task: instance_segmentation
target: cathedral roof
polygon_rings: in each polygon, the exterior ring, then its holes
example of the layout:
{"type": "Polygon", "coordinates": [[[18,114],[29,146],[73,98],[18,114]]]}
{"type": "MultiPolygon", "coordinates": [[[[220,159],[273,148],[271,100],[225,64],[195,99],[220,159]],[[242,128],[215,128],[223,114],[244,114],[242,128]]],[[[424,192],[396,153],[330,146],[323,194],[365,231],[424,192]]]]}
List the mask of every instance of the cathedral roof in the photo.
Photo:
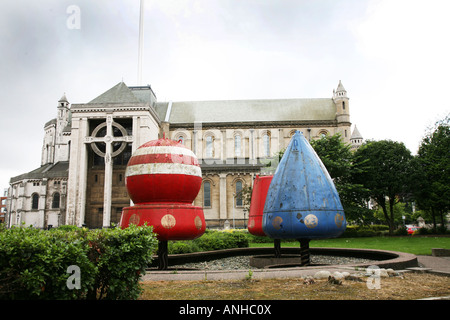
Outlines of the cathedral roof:
{"type": "Polygon", "coordinates": [[[88,103],[88,104],[119,103],[140,103],[141,101],[134,95],[132,91],[124,82],[120,82],[115,86],[105,92],[88,103]]]}
{"type": "MultiPolygon", "coordinates": [[[[246,122],[265,121],[269,122],[290,121],[331,121],[335,120],[336,114],[336,108],[332,98],[316,98],[314,99],[295,99],[261,100],[238,100],[208,101],[173,102],[170,109],[169,122],[175,124],[200,122],[204,123],[237,122],[246,122]]],[[[168,113],[170,108],[164,107],[163,103],[159,103],[156,109],[165,109],[168,113]]]]}
{"type": "Polygon", "coordinates": [[[54,118],[50,120],[44,124],[44,128],[45,128],[51,125],[56,125],[57,120],[55,119],[57,118],[54,118]]]}
{"type": "MultiPolygon", "coordinates": [[[[94,104],[102,104],[106,106],[119,104],[150,103],[159,119],[166,119],[169,123],[182,125],[191,124],[195,122],[208,123],[230,123],[273,122],[324,121],[336,121],[336,107],[332,98],[292,99],[223,100],[213,101],[191,101],[167,102],[156,102],[156,98],[150,86],[128,87],[125,83],[121,82],[88,103],[79,106],[88,106],[94,104]]],[[[338,88],[344,90],[341,81],[338,88]]]]}
{"type": "Polygon", "coordinates": [[[68,161],[61,161],[56,163],[44,165],[34,170],[24,174],[14,177],[10,178],[10,183],[12,183],[26,179],[32,179],[55,178],[61,178],[68,177],[69,163],[68,161]]]}
{"type": "Polygon", "coordinates": [[[156,101],[156,97],[150,85],[145,85],[147,86],[130,86],[129,88],[133,94],[140,102],[152,104],[155,99],[156,101]]]}

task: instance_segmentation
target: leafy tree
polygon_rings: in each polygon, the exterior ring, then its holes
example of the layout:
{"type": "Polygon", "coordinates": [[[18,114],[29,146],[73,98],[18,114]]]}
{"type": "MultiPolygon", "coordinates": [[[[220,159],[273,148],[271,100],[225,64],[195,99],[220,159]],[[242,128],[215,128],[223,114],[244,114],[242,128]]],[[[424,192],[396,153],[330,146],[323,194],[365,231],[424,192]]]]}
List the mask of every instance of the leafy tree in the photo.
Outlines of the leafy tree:
{"type": "MultiPolygon", "coordinates": [[[[399,224],[403,223],[403,221],[402,217],[405,216],[405,223],[409,223],[412,219],[411,217],[411,213],[407,212],[406,207],[406,203],[400,202],[396,202],[393,207],[394,213],[393,211],[394,221],[395,223],[399,224]]],[[[381,207],[379,207],[374,213],[375,217],[381,219],[379,220],[383,220],[384,216],[384,214],[381,207]]],[[[389,213],[390,213],[390,209],[388,208],[389,213]]]]}
{"type": "Polygon", "coordinates": [[[409,168],[411,162],[412,156],[409,150],[401,143],[388,140],[382,140],[380,141],[368,141],[355,152],[355,156],[354,165],[358,170],[355,175],[355,181],[361,184],[369,190],[368,195],[375,200],[382,209],[386,221],[389,226],[389,233],[392,234],[394,230],[394,206],[396,202],[408,192],[409,178],[411,172],[409,168]]]}
{"type": "Polygon", "coordinates": [[[360,222],[365,221],[369,218],[373,217],[371,210],[367,209],[364,200],[368,191],[362,184],[353,182],[353,177],[357,170],[353,163],[353,153],[350,145],[343,142],[339,133],[332,136],[324,136],[320,139],[311,141],[311,145],[319,156],[333,180],[340,197],[346,216],[347,220],[351,220],[360,222]]]}
{"type": "Polygon", "coordinates": [[[437,122],[434,127],[427,133],[423,139],[414,162],[414,194],[419,208],[430,211],[432,216],[434,227],[436,230],[436,216],[440,216],[443,227],[445,225],[444,218],[444,214],[450,210],[450,117],[448,114],[444,119],[437,122]]]}

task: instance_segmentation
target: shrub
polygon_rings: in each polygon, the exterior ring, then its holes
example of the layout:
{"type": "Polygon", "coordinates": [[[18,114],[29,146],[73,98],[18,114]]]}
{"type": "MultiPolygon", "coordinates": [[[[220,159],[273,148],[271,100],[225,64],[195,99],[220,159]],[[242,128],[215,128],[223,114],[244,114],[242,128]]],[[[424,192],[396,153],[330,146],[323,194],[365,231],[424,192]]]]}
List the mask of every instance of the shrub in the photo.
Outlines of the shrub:
{"type": "Polygon", "coordinates": [[[125,229],[116,228],[104,229],[97,229],[90,233],[89,241],[90,251],[90,260],[96,260],[98,269],[93,290],[88,293],[88,298],[109,299],[137,299],[141,292],[139,280],[141,274],[145,274],[145,270],[151,261],[153,254],[156,249],[158,243],[155,235],[152,231],[152,227],[139,227],[131,225],[125,229]]]}
{"type": "Polygon", "coordinates": [[[179,254],[195,252],[201,251],[200,250],[194,241],[169,241],[168,244],[168,249],[169,253],[174,254],[179,254]]]}
{"type": "Polygon", "coordinates": [[[346,229],[342,235],[340,236],[344,238],[351,237],[367,237],[378,236],[382,235],[389,229],[388,226],[382,225],[347,225],[346,229]]]}
{"type": "Polygon", "coordinates": [[[423,235],[425,235],[432,234],[432,230],[425,227],[421,228],[420,228],[414,232],[414,234],[423,235]]]}
{"type": "Polygon", "coordinates": [[[87,258],[88,242],[74,232],[58,231],[60,230],[45,231],[33,228],[25,228],[15,227],[10,229],[4,229],[0,231],[0,299],[79,299],[84,297],[93,284],[93,279],[90,275],[96,273],[96,266],[87,258]],[[68,290],[67,285],[67,280],[69,276],[66,269],[71,265],[77,265],[81,272],[81,288],[77,290],[68,290]]]}
{"type": "Polygon", "coordinates": [[[231,232],[211,231],[206,233],[201,237],[194,240],[201,251],[207,251],[224,249],[248,247],[248,241],[247,237],[243,234],[239,232],[231,232]]]}
{"type": "Polygon", "coordinates": [[[0,228],[0,299],[134,299],[138,297],[140,292],[140,287],[138,282],[140,274],[144,272],[157,246],[157,241],[151,227],[137,227],[133,225],[123,230],[118,228],[95,230],[65,227],[48,230],[14,227],[10,229],[0,228]],[[71,275],[68,271],[68,266],[77,266],[80,271],[80,288],[69,289],[67,283],[71,275]]]}
{"type": "Polygon", "coordinates": [[[169,241],[168,248],[170,254],[185,253],[204,251],[220,250],[222,249],[239,248],[248,247],[249,245],[248,237],[246,236],[246,232],[240,231],[227,232],[214,230],[208,230],[200,237],[194,240],[182,241],[169,241]]]}
{"type": "Polygon", "coordinates": [[[395,229],[394,234],[400,236],[404,236],[408,235],[407,228],[404,226],[399,227],[396,231],[395,229]]]}

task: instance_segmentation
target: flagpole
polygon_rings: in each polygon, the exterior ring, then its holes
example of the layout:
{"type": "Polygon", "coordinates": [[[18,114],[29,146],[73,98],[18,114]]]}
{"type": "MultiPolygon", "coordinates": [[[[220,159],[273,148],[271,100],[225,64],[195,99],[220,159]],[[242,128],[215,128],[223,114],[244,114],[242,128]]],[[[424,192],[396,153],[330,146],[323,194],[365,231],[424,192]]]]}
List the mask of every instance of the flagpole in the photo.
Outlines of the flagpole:
{"type": "Polygon", "coordinates": [[[144,1],[146,0],[141,0],[140,3],[140,9],[139,30],[139,36],[138,57],[138,80],[137,78],[138,85],[142,85],[142,61],[143,41],[143,33],[144,5],[144,1]]]}

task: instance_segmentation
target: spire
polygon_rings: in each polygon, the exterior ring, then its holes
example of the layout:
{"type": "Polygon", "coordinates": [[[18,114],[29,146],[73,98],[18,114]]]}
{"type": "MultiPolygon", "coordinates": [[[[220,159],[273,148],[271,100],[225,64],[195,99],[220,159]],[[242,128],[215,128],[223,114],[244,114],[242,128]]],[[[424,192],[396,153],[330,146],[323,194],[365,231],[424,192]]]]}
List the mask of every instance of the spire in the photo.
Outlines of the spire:
{"type": "Polygon", "coordinates": [[[351,146],[352,149],[356,149],[360,147],[363,143],[363,138],[361,134],[355,125],[354,129],[350,138],[351,146]]]}
{"type": "Polygon", "coordinates": [[[346,92],[346,91],[343,85],[342,84],[341,80],[339,80],[339,82],[336,92],[346,92]]]}
{"type": "Polygon", "coordinates": [[[347,92],[342,84],[341,80],[339,80],[339,82],[338,86],[336,90],[333,90],[333,97],[334,99],[339,98],[347,98],[347,92]]]}
{"type": "Polygon", "coordinates": [[[362,135],[361,134],[356,126],[356,124],[353,131],[353,132],[351,136],[350,140],[357,139],[363,139],[362,135]]]}
{"type": "Polygon", "coordinates": [[[68,101],[66,97],[66,96],[65,92],[58,102],[67,102],[68,104],[68,101]]]}
{"type": "Polygon", "coordinates": [[[58,108],[68,108],[69,104],[69,100],[68,102],[66,95],[65,94],[65,92],[62,97],[59,99],[58,104],[58,108]]]}

